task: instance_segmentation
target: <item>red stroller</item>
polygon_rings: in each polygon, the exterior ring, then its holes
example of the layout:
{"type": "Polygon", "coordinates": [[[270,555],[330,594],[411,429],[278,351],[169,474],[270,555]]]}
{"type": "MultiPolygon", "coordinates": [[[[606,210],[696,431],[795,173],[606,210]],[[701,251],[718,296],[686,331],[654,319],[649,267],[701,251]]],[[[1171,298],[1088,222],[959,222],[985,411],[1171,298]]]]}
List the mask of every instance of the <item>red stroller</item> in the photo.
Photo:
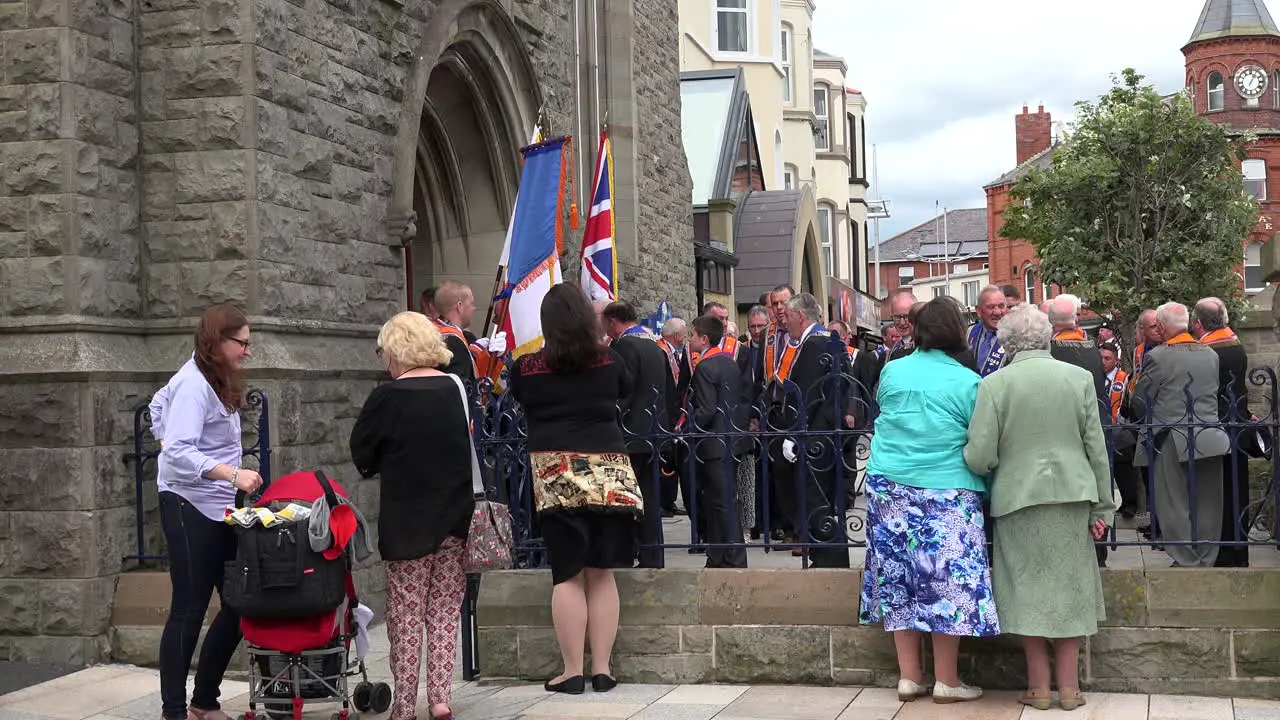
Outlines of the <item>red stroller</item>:
{"type": "MultiPolygon", "coordinates": [[[[258,703],[272,720],[301,720],[304,704],[341,704],[341,710],[332,714],[331,720],[349,720],[351,704],[359,711],[385,712],[392,703],[392,689],[386,682],[370,683],[363,659],[351,659],[352,644],[357,636],[355,609],[359,605],[352,578],[349,541],[355,528],[355,512],[348,506],[333,505],[330,509],[330,526],[334,544],[325,556],[332,559],[341,555],[345,570],[345,597],[335,610],[318,615],[293,618],[241,618],[242,633],[248,644],[250,687],[249,709],[240,720],[255,720],[258,703]],[[353,691],[349,689],[348,677],[360,677],[353,691]]],[[[252,507],[277,511],[292,503],[308,507],[326,493],[318,473],[298,472],[281,477],[264,490],[252,507]]],[[[338,483],[324,478],[332,490],[331,496],[348,496],[338,483]]],[[[305,543],[307,519],[296,522],[296,533],[305,543]]]]}

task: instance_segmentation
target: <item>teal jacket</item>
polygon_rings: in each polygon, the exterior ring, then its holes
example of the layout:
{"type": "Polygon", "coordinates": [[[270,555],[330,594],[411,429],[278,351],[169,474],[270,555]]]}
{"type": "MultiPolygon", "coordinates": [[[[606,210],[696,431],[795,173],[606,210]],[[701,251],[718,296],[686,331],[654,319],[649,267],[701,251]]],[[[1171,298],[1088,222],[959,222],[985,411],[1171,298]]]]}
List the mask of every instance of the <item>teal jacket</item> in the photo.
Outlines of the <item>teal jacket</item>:
{"type": "Polygon", "coordinates": [[[876,420],[867,472],[906,486],[935,489],[964,489],[986,492],[985,480],[968,468],[964,456],[969,423],[974,411],[980,379],[978,375],[940,350],[917,351],[910,355],[887,363],[881,373],[877,395],[880,413],[876,420]]]}

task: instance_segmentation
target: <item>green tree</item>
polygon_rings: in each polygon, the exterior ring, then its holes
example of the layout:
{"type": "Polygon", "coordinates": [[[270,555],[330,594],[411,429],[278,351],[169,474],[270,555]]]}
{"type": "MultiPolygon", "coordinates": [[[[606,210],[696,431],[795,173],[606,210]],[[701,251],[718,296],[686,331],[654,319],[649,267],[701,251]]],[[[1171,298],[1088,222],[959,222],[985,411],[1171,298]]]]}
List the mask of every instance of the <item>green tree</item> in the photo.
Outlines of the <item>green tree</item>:
{"type": "Polygon", "coordinates": [[[1056,150],[1049,170],[1034,169],[1016,183],[1000,235],[1010,239],[1026,239],[1037,249],[1043,281],[1055,283],[1085,298],[1092,310],[1130,323],[1142,310],[1173,300],[1189,304],[1204,296],[1220,296],[1235,313],[1243,308],[1238,274],[1244,239],[1256,224],[1256,205],[1245,191],[1238,165],[1253,137],[1229,131],[1197,115],[1185,96],[1163,97],[1132,69],[1126,69],[1096,104],[1077,103],[1077,119],[1069,138],[1056,150]]]}

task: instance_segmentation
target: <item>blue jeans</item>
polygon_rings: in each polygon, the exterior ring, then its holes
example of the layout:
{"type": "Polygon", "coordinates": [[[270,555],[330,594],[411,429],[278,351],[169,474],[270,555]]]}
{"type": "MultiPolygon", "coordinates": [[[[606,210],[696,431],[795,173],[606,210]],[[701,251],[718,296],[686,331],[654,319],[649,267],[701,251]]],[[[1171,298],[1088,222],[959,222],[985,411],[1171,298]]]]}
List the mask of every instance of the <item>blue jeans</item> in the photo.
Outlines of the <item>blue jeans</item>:
{"type": "MultiPolygon", "coordinates": [[[[185,720],[187,714],[186,683],[197,641],[214,589],[221,590],[225,563],[235,558],[236,542],[232,527],[209,519],[178,494],[166,491],[158,494],[162,526],[168,546],[172,596],[169,615],[163,631],[159,652],[162,710],[165,720],[185,720]]],[[[220,609],[204,638],[190,706],[202,710],[220,710],[218,699],[221,680],[241,638],[240,617],[224,605],[220,609]]]]}

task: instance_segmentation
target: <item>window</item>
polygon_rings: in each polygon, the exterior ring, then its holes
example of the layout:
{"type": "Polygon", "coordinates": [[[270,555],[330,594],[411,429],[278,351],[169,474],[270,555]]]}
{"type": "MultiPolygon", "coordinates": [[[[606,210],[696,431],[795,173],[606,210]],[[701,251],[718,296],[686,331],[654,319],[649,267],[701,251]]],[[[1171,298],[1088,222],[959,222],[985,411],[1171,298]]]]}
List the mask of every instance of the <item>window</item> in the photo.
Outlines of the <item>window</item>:
{"type": "Polygon", "coordinates": [[[1244,277],[1245,290],[1249,292],[1258,292],[1264,290],[1268,284],[1262,279],[1261,266],[1261,253],[1262,243],[1251,243],[1245,248],[1244,277]]]}
{"type": "Polygon", "coordinates": [[[825,203],[819,203],[817,210],[817,222],[819,226],[819,242],[823,265],[823,272],[827,275],[833,274],[834,261],[833,244],[833,238],[834,234],[832,224],[834,217],[833,207],[825,203]]]}
{"type": "Polygon", "coordinates": [[[1280,70],[1273,71],[1271,85],[1273,104],[1274,108],[1280,109],[1280,70]]]}
{"type": "Polygon", "coordinates": [[[781,30],[780,45],[780,62],[783,74],[783,98],[785,104],[793,104],[792,52],[792,33],[789,26],[784,25],[781,30]]]}
{"type": "Polygon", "coordinates": [[[717,46],[720,52],[732,52],[745,53],[749,51],[748,36],[749,26],[747,4],[748,0],[717,0],[716,20],[717,38],[717,46]]]}
{"type": "Polygon", "coordinates": [[[976,307],[978,301],[979,285],[979,281],[970,281],[962,283],[962,288],[963,304],[967,307],[976,307]]]}
{"type": "Polygon", "coordinates": [[[936,285],[931,288],[932,292],[932,297],[935,298],[946,296],[948,295],[947,288],[941,285],[936,285]]]}
{"type": "Polygon", "coordinates": [[[828,106],[828,90],[826,85],[816,85],[813,92],[815,122],[814,126],[815,150],[821,152],[830,150],[828,106]]]}
{"type": "Polygon", "coordinates": [[[969,271],[968,264],[962,263],[954,266],[952,272],[957,274],[961,273],[965,273],[969,271]]]}
{"type": "Polygon", "coordinates": [[[1207,84],[1207,109],[1210,111],[1219,111],[1224,109],[1225,92],[1224,89],[1223,77],[1220,72],[1214,71],[1209,74],[1207,84]]]}
{"type": "Polygon", "coordinates": [[[783,189],[791,190],[797,188],[796,179],[797,174],[795,166],[788,165],[784,167],[783,182],[783,189]]]}
{"type": "Polygon", "coordinates": [[[703,272],[703,290],[719,294],[731,294],[730,267],[717,263],[711,260],[703,260],[702,268],[703,272]]]}
{"type": "Polygon", "coordinates": [[[1036,274],[1035,270],[1032,266],[1028,265],[1024,272],[1024,287],[1025,293],[1024,298],[1027,303],[1033,305],[1037,303],[1036,289],[1036,274]]]}
{"type": "Polygon", "coordinates": [[[908,285],[914,281],[915,277],[915,270],[914,266],[906,265],[898,267],[898,280],[899,286],[903,286],[908,285]]]}
{"type": "Polygon", "coordinates": [[[850,169],[849,177],[851,181],[861,177],[858,168],[858,148],[857,119],[853,114],[847,114],[847,145],[849,149],[850,169]]]}
{"type": "Polygon", "coordinates": [[[1242,162],[1242,171],[1246,191],[1251,197],[1264,202],[1267,198],[1266,175],[1266,162],[1262,159],[1249,159],[1242,162]]]}

